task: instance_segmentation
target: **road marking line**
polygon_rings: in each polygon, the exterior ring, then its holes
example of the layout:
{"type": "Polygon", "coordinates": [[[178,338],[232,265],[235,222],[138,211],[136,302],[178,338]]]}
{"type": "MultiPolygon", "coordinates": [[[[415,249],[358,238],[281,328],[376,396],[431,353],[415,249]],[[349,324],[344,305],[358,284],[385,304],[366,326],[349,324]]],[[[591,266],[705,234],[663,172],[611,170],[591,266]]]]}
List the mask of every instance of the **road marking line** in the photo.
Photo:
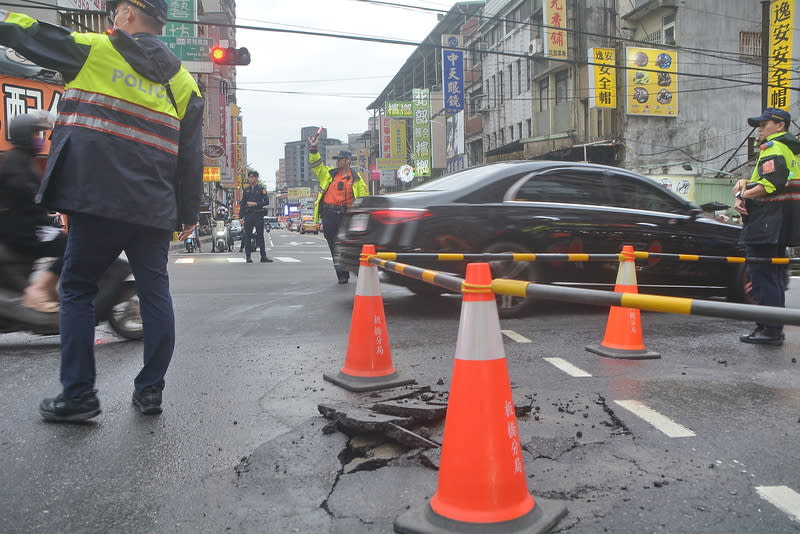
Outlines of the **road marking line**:
{"type": "Polygon", "coordinates": [[[591,377],[592,375],[575,366],[567,361],[561,358],[545,358],[543,359],[571,376],[576,377],[591,377]]]}
{"type": "Polygon", "coordinates": [[[325,257],[320,257],[325,260],[333,261],[333,258],[332,257],[324,256],[325,257]]]}
{"type": "Polygon", "coordinates": [[[180,259],[176,259],[175,263],[178,264],[191,264],[195,262],[195,258],[178,258],[180,259]]]}
{"type": "Polygon", "coordinates": [[[242,263],[246,262],[246,259],[244,258],[233,258],[230,257],[225,259],[230,263],[242,263]]]}
{"type": "Polygon", "coordinates": [[[614,400],[615,403],[631,412],[650,424],[668,436],[673,438],[682,437],[692,437],[696,435],[693,431],[679,424],[636,400],[614,400]]]}
{"type": "Polygon", "coordinates": [[[289,257],[277,257],[277,256],[274,258],[282,262],[291,263],[298,263],[302,261],[300,260],[295,258],[289,257]]]}
{"type": "Polygon", "coordinates": [[[531,343],[531,340],[519,334],[512,330],[501,330],[501,333],[505,335],[514,341],[521,343],[531,343]]]}
{"type": "Polygon", "coordinates": [[[795,521],[800,521],[800,495],[789,487],[783,486],[759,486],[755,488],[761,497],[769,502],[779,509],[787,514],[795,521]]]}

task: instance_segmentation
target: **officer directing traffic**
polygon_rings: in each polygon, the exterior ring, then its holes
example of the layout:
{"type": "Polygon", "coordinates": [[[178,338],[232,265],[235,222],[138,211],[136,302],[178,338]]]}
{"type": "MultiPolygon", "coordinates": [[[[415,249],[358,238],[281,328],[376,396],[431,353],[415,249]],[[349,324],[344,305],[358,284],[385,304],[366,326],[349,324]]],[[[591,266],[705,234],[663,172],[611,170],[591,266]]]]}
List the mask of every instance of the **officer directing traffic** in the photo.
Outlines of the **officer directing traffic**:
{"type": "Polygon", "coordinates": [[[264,237],[264,216],[266,212],[265,208],[269,203],[268,193],[265,187],[258,183],[259,173],[253,170],[248,172],[248,186],[244,188],[240,204],[240,214],[244,219],[244,225],[242,237],[247,263],[251,263],[252,231],[256,230],[256,245],[261,252],[261,262],[266,263],[274,261],[266,256],[264,237]]]}
{"type": "MultiPolygon", "coordinates": [[[[318,134],[309,138],[309,165],[320,183],[320,191],[315,202],[314,211],[314,222],[318,223],[321,217],[323,224],[323,232],[332,255],[335,260],[335,244],[340,225],[346,211],[352,204],[355,198],[368,195],[368,188],[362,177],[351,166],[352,154],[348,151],[342,150],[334,158],[337,162],[337,167],[333,168],[324,164],[321,156],[318,152],[318,134]]],[[[349,280],[349,272],[334,265],[339,284],[346,284],[349,280]]]]}
{"type": "Polygon", "coordinates": [[[166,373],[174,350],[175,326],[167,269],[168,248],[173,230],[181,223],[180,241],[192,234],[198,218],[202,190],[202,136],[203,102],[196,81],[158,37],[166,20],[166,0],[114,0],[106,2],[114,28],[111,34],[78,33],[19,14],[0,11],[0,42],[40,65],[61,72],[66,84],[52,136],[51,150],[37,199],[44,206],[69,214],[70,227],[61,280],[61,394],[42,400],[39,411],[45,420],[73,422],[96,417],[101,411],[95,388],[94,331],[94,302],[99,280],[110,264],[124,251],[133,271],[140,300],[144,334],[144,366],[134,379],[133,404],[142,414],[160,414],[166,373]]]}

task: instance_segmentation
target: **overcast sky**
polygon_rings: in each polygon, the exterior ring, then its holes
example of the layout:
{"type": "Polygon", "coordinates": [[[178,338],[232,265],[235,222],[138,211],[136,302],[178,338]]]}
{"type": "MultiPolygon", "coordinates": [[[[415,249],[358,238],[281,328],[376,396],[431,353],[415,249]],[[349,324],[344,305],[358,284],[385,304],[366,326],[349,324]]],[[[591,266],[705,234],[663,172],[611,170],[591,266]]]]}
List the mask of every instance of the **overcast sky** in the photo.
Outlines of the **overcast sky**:
{"type": "MultiPolygon", "coordinates": [[[[347,141],[347,134],[365,132],[370,114],[365,109],[381,92],[414,50],[413,46],[381,44],[332,38],[237,29],[237,45],[248,47],[253,61],[249,66],[237,68],[237,99],[242,111],[248,146],[247,163],[257,170],[269,188],[274,188],[279,159],[284,157],[284,143],[299,139],[301,127],[314,125],[327,127],[329,137],[347,141]],[[299,92],[312,94],[289,94],[285,92],[299,92]]],[[[419,42],[431,32],[437,23],[436,12],[377,5],[356,0],[237,0],[237,24],[363,35],[419,42]]],[[[455,3],[450,0],[389,0],[389,3],[447,10],[455,3]]]]}

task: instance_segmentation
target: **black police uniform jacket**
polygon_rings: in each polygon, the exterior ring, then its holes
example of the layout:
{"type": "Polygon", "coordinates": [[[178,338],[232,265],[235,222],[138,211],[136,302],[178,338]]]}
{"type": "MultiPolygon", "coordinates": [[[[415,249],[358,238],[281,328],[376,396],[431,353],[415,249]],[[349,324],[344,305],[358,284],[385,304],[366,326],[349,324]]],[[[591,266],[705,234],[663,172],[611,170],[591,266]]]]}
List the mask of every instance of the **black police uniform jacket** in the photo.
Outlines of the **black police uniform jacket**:
{"type": "Polygon", "coordinates": [[[198,218],[202,189],[202,134],[203,102],[195,81],[173,53],[155,35],[144,33],[132,35],[118,29],[110,35],[72,32],[64,28],[37,21],[24,15],[0,11],[0,41],[41,66],[59,71],[66,81],[66,90],[59,106],[59,114],[52,134],[51,150],[37,201],[61,212],[94,215],[172,231],[179,224],[195,224],[198,218]]]}
{"type": "Polygon", "coordinates": [[[268,191],[262,186],[258,184],[255,186],[248,186],[244,188],[240,204],[240,216],[248,217],[255,216],[263,217],[266,212],[265,208],[269,203],[268,191]],[[257,206],[248,206],[246,202],[255,202],[257,206]]]}

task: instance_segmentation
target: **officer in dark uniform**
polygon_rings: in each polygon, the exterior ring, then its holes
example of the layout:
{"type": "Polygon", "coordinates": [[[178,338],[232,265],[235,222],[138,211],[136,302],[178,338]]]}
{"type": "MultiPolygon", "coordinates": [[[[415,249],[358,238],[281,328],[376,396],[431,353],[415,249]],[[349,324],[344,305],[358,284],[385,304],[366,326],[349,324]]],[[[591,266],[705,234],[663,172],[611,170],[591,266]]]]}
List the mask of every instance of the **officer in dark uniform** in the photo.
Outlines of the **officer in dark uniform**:
{"type": "Polygon", "coordinates": [[[266,212],[265,206],[269,204],[267,189],[258,183],[259,175],[257,171],[249,171],[248,176],[249,186],[244,189],[240,205],[240,214],[244,219],[244,225],[242,237],[244,242],[246,259],[247,263],[252,263],[251,253],[252,242],[251,237],[254,228],[256,232],[256,243],[261,253],[261,262],[266,263],[274,261],[266,256],[264,238],[264,222],[263,218],[266,212]]]}

